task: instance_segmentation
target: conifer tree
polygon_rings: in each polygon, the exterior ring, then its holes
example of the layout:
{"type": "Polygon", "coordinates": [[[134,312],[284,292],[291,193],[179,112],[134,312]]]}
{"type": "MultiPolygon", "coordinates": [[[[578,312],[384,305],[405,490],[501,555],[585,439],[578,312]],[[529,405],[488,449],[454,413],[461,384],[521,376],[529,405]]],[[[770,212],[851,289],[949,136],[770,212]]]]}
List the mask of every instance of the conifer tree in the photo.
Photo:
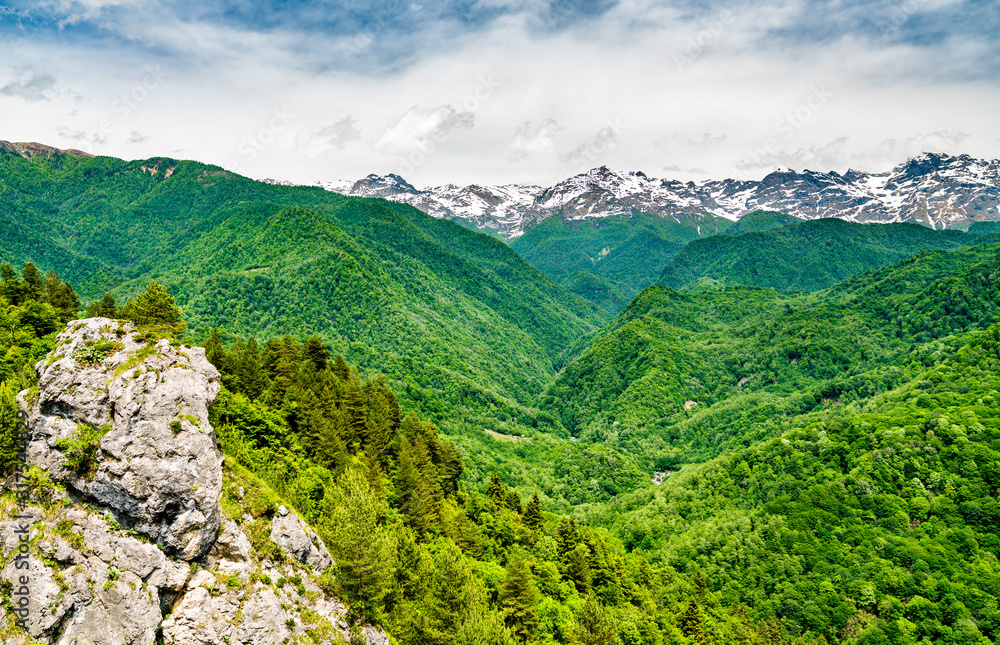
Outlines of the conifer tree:
{"type": "Polygon", "coordinates": [[[394,544],[391,533],[379,523],[387,510],[378,496],[373,493],[363,472],[357,468],[348,468],[339,479],[334,494],[338,501],[329,510],[325,527],[329,537],[327,541],[336,566],[336,578],[342,589],[357,608],[370,615],[381,606],[382,600],[389,591],[392,578],[394,544]]]}
{"type": "Polygon", "coordinates": [[[577,618],[574,634],[579,645],[614,645],[616,641],[617,631],[613,622],[606,615],[596,598],[591,594],[587,598],[577,618]]]}
{"type": "Polygon", "coordinates": [[[573,583],[579,593],[588,593],[590,589],[592,580],[590,563],[589,561],[590,551],[586,544],[580,543],[566,556],[565,563],[565,568],[566,578],[573,583]]]}
{"type": "MultiPolygon", "coordinates": [[[[119,311],[114,298],[110,293],[105,292],[102,298],[97,304],[93,312],[93,317],[119,318],[119,311]]],[[[218,340],[221,347],[221,339],[218,340]]]]}
{"type": "Polygon", "coordinates": [[[25,295],[26,299],[35,300],[41,302],[45,300],[46,290],[46,286],[43,278],[39,270],[31,261],[25,263],[21,271],[21,275],[25,286],[25,295]]]}
{"type": "Polygon", "coordinates": [[[142,327],[146,327],[156,332],[172,336],[178,336],[184,332],[185,325],[182,319],[180,309],[174,305],[174,298],[160,285],[154,280],[147,285],[146,290],[137,295],[135,302],[127,302],[122,314],[126,317],[142,327]]]}
{"type": "Polygon", "coordinates": [[[0,290],[8,302],[13,305],[21,305],[25,299],[26,291],[26,286],[22,280],[18,277],[17,273],[9,263],[3,262],[0,266],[0,290]]]}
{"type": "Polygon", "coordinates": [[[263,372],[260,366],[257,341],[252,335],[243,347],[241,352],[236,358],[236,378],[239,390],[252,399],[257,399],[263,394],[266,384],[263,372]]]}
{"type": "Polygon", "coordinates": [[[314,335],[308,339],[303,348],[303,358],[311,362],[317,372],[325,369],[329,361],[329,352],[319,337],[314,335]]]}
{"type": "Polygon", "coordinates": [[[505,506],[512,511],[519,515],[523,514],[523,510],[520,497],[514,489],[508,489],[505,500],[505,506]]]}
{"type": "Polygon", "coordinates": [[[696,570],[692,576],[691,580],[692,592],[697,600],[703,603],[709,592],[708,591],[707,581],[704,575],[700,570],[696,570]]]}
{"type": "Polygon", "coordinates": [[[350,369],[342,356],[338,354],[335,359],[332,367],[333,371],[341,380],[346,381],[350,374],[350,369]]]}
{"type": "Polygon", "coordinates": [[[683,612],[681,619],[681,624],[682,630],[687,637],[698,643],[705,643],[704,619],[700,608],[695,599],[691,599],[683,612]]]}
{"type": "Polygon", "coordinates": [[[544,521],[541,512],[541,505],[539,495],[535,492],[525,508],[523,519],[524,524],[534,532],[543,527],[544,521]]]}
{"type": "Polygon", "coordinates": [[[458,490],[458,483],[464,470],[462,462],[462,456],[452,443],[444,440],[441,444],[441,462],[439,466],[439,480],[442,488],[446,494],[455,494],[458,490]]]}
{"type": "Polygon", "coordinates": [[[54,271],[50,271],[44,275],[45,291],[45,299],[59,314],[60,320],[67,321],[73,318],[79,310],[80,300],[69,284],[61,281],[58,275],[54,271]]]}
{"type": "MultiPolygon", "coordinates": [[[[228,356],[222,340],[221,334],[218,328],[213,328],[211,333],[208,338],[203,344],[206,352],[206,359],[222,373],[224,378],[226,373],[232,371],[232,367],[229,363],[228,356]]],[[[103,307],[106,300],[110,298],[111,307],[114,307],[114,299],[107,292],[102,300],[100,306],[103,307]]]]}
{"type": "Polygon", "coordinates": [[[571,517],[563,517],[556,526],[556,538],[560,560],[565,563],[568,556],[576,547],[580,540],[579,531],[575,522],[571,517]]]}
{"type": "MultiPolygon", "coordinates": [[[[323,427],[323,431],[319,439],[317,458],[320,464],[332,472],[340,472],[347,458],[346,449],[339,430],[336,417],[323,427]]],[[[333,411],[338,417],[339,412],[333,411]]]]}
{"type": "Polygon", "coordinates": [[[539,623],[539,619],[535,606],[537,602],[537,593],[534,585],[533,578],[524,553],[518,549],[512,553],[507,565],[505,578],[499,589],[498,600],[506,615],[505,621],[520,642],[526,642],[533,634],[539,623]]]}
{"type": "Polygon", "coordinates": [[[490,478],[487,489],[487,495],[494,503],[498,509],[503,508],[507,508],[507,493],[502,481],[497,472],[493,471],[490,478]]]}
{"type": "Polygon", "coordinates": [[[365,403],[362,386],[356,370],[352,370],[347,381],[344,400],[344,406],[346,426],[346,442],[351,446],[363,444],[366,435],[367,421],[365,403]]]}

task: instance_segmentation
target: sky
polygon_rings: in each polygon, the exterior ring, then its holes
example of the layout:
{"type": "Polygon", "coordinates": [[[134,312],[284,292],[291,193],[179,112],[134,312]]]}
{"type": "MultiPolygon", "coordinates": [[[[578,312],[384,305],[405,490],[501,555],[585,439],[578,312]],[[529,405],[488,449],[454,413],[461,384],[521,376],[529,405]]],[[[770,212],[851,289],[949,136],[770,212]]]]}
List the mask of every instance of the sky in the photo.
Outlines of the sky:
{"type": "Polygon", "coordinates": [[[882,172],[925,151],[1000,159],[1000,2],[958,0],[767,0],[747,2],[668,0],[307,1],[203,0],[0,0],[0,140],[37,142],[130,159],[166,156],[215,164],[252,177],[306,183],[396,173],[415,185],[528,183],[545,186],[600,165],[674,180],[759,179],[776,168],[882,172]]]}

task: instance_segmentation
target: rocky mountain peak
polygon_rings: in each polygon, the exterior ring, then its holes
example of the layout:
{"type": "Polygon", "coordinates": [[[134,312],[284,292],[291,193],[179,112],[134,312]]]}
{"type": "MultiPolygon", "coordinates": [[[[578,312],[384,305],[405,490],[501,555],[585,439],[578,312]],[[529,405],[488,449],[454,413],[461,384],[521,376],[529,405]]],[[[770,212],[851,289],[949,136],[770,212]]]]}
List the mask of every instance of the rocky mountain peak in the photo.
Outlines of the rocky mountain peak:
{"type": "Polygon", "coordinates": [[[28,159],[38,156],[50,157],[56,154],[62,154],[71,156],[90,157],[95,156],[89,153],[74,149],[61,149],[35,142],[16,142],[0,141],[0,152],[15,154],[28,159]]]}
{"type": "Polygon", "coordinates": [[[438,218],[458,220],[496,232],[510,240],[547,218],[557,215],[566,219],[595,218],[642,212],[698,222],[710,214],[736,220],[755,209],[779,211],[804,219],[832,217],[858,222],[916,222],[939,228],[965,228],[973,221],[1000,220],[1000,160],[980,160],[967,155],[953,156],[941,153],[927,153],[903,163],[887,173],[870,173],[851,169],[844,174],[828,171],[777,169],[758,181],[729,179],[682,182],[668,179],[653,179],[640,171],[621,172],[602,165],[547,187],[506,185],[441,186],[418,190],[397,176],[370,176],[360,182],[322,182],[326,189],[352,195],[381,197],[406,202],[438,218]]]}

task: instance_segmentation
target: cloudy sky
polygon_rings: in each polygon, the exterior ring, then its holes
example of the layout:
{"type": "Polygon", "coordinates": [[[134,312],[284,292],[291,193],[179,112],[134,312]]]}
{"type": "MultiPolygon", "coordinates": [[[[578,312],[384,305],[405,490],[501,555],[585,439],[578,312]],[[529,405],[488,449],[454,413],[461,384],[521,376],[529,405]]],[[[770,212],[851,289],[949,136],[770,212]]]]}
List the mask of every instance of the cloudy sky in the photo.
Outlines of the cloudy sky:
{"type": "Polygon", "coordinates": [[[696,180],[729,176],[759,178],[775,167],[882,171],[924,150],[1000,158],[1000,5],[993,0],[766,0],[747,2],[679,0],[484,0],[347,2],[227,0],[12,0],[0,5],[0,139],[39,142],[132,159],[160,155],[211,162],[257,178],[272,177],[305,183],[395,172],[417,185],[520,182],[546,185],[601,164],[654,176],[696,180]]]}

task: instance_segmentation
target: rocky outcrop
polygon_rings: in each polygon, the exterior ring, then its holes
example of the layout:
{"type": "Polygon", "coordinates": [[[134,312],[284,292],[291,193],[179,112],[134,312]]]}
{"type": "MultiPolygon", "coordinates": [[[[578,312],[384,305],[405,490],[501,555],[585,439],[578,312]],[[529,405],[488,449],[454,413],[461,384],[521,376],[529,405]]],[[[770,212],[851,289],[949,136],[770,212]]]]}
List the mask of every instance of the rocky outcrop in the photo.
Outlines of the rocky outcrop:
{"type": "Polygon", "coordinates": [[[282,506],[241,508],[227,518],[220,503],[224,486],[241,498],[253,482],[225,469],[207,410],[219,390],[219,376],[201,350],[150,339],[127,323],[97,318],[73,322],[57,339],[58,348],[38,366],[38,393],[22,392],[18,399],[29,412],[29,462],[42,470],[34,470],[34,505],[18,511],[10,495],[0,499],[0,580],[0,604],[5,604],[24,588],[27,612],[24,628],[0,624],[0,641],[7,645],[38,643],[65,645],[214,645],[225,642],[264,645],[309,641],[325,645],[350,640],[353,630],[369,645],[389,645],[388,637],[377,627],[348,625],[348,609],[320,587],[317,576],[333,562],[322,540],[295,513],[282,506]]]}
{"type": "Polygon", "coordinates": [[[50,358],[38,364],[38,397],[32,404],[28,423],[32,432],[27,458],[81,496],[111,510],[117,520],[187,560],[201,558],[213,544],[221,522],[220,498],[222,479],[222,456],[208,418],[208,406],[221,389],[218,371],[205,359],[204,349],[175,347],[167,339],[147,343],[130,324],[103,318],[94,318],[74,323],[57,338],[58,347],[50,358]],[[73,462],[74,453],[85,453],[87,448],[78,444],[89,439],[100,443],[89,463],[73,462]]]}
{"type": "Polygon", "coordinates": [[[324,570],[332,564],[333,560],[321,538],[294,514],[284,507],[280,506],[277,513],[272,519],[270,539],[277,544],[290,555],[301,563],[309,565],[320,571],[324,570]]]}

